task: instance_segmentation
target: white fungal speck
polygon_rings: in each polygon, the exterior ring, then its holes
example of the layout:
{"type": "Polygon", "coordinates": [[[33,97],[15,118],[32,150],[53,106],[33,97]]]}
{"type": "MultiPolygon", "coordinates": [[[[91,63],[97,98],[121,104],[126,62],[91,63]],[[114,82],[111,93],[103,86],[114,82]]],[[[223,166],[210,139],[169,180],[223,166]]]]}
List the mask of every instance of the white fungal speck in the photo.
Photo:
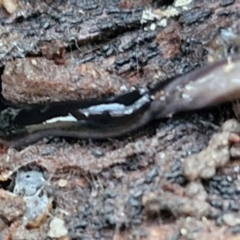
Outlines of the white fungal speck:
{"type": "Polygon", "coordinates": [[[167,19],[165,18],[162,19],[157,22],[158,27],[159,26],[166,27],[167,25],[167,19]]]}
{"type": "Polygon", "coordinates": [[[193,0],[175,0],[174,2],[174,6],[177,7],[183,7],[190,4],[192,1],[193,0]]]}
{"type": "Polygon", "coordinates": [[[147,9],[143,11],[141,21],[140,20],[141,24],[142,24],[146,23],[150,21],[154,21],[152,20],[156,19],[157,16],[152,12],[152,9],[147,9]]]}
{"type": "Polygon", "coordinates": [[[123,85],[120,87],[120,91],[125,92],[127,92],[128,89],[127,88],[125,85],[123,85]]]}
{"type": "Polygon", "coordinates": [[[154,31],[156,28],[157,27],[155,23],[151,23],[150,28],[151,31],[154,31]]]}

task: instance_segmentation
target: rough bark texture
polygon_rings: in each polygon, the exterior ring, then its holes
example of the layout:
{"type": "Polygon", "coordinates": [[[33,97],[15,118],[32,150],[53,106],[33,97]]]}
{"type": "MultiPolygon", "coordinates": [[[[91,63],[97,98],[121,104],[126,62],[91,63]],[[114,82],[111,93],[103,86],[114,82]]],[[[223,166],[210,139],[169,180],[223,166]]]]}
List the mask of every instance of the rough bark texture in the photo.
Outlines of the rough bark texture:
{"type": "MultiPolygon", "coordinates": [[[[0,217],[0,239],[30,240],[55,238],[62,239],[212,239],[239,239],[240,211],[239,150],[239,127],[237,122],[231,121],[220,127],[226,120],[232,117],[231,107],[227,105],[211,110],[178,115],[172,119],[157,122],[133,135],[119,139],[97,142],[68,139],[49,139],[19,150],[1,148],[0,169],[1,203],[8,211],[2,207],[0,217]],[[45,182],[30,196],[26,195],[26,190],[16,195],[16,185],[22,181],[17,177],[20,171],[34,171],[42,172],[45,182]],[[31,201],[38,202],[39,214],[34,217],[28,211],[31,201]],[[55,232],[54,222],[58,223],[62,232],[55,232]]],[[[14,13],[10,16],[4,8],[0,9],[0,55],[2,98],[12,103],[22,104],[92,98],[100,98],[126,92],[132,87],[142,88],[154,85],[158,82],[179,74],[183,74],[235,52],[239,52],[240,40],[240,2],[232,0],[159,1],[149,0],[96,0],[28,1],[20,0],[14,13]]]]}

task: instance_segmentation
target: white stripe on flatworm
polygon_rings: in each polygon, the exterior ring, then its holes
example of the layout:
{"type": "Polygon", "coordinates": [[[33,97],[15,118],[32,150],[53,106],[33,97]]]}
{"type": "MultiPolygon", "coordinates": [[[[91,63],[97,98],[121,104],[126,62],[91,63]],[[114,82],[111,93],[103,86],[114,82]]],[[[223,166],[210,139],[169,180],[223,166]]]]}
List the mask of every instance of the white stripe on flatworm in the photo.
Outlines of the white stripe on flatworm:
{"type": "Polygon", "coordinates": [[[77,122],[78,120],[74,117],[72,115],[68,115],[68,116],[57,117],[49,119],[44,122],[44,124],[48,123],[52,123],[61,121],[68,122],[77,122]]]}
{"type": "Polygon", "coordinates": [[[144,95],[132,104],[133,105],[126,106],[123,104],[116,103],[102,104],[92,106],[88,108],[80,109],[81,112],[87,117],[90,115],[100,115],[104,113],[108,113],[113,117],[117,117],[121,116],[128,115],[132,114],[135,110],[137,110],[142,107],[145,103],[149,102],[150,100],[148,95],[144,95]]]}

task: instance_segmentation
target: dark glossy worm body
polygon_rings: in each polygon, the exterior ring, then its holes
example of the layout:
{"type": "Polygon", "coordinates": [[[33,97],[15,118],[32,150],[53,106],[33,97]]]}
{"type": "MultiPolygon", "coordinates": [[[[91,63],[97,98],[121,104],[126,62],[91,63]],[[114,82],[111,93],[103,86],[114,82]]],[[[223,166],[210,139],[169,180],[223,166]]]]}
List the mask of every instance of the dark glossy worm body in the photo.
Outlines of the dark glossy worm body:
{"type": "Polygon", "coordinates": [[[122,96],[114,97],[99,101],[95,100],[86,102],[60,103],[56,103],[43,107],[38,106],[30,108],[29,112],[33,114],[35,110],[41,116],[35,120],[28,120],[28,122],[21,122],[20,112],[10,120],[19,127],[8,132],[3,129],[0,133],[1,143],[14,147],[31,144],[47,136],[58,136],[79,138],[102,139],[110,138],[120,136],[126,134],[147,124],[154,119],[170,116],[178,112],[198,109],[219,104],[225,102],[239,99],[240,95],[240,54],[233,57],[219,61],[185,75],[163,83],[158,85],[155,89],[149,89],[136,90],[122,96]],[[68,114],[71,114],[72,119],[67,121],[60,120],[55,122],[49,118],[62,116],[69,117],[68,114]]]}

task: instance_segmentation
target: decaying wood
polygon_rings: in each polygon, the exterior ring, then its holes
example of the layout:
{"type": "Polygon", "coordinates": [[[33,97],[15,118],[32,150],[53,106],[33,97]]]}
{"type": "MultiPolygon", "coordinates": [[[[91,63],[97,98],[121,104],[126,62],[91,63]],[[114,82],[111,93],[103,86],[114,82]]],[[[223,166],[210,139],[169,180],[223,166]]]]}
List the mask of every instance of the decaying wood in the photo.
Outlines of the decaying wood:
{"type": "Polygon", "coordinates": [[[227,5],[211,2],[206,9],[204,1],[191,2],[185,6],[171,4],[164,8],[151,8],[151,2],[140,2],[138,7],[126,8],[122,2],[115,1],[111,3],[102,0],[79,4],[74,8],[65,3],[58,6],[52,3],[50,9],[45,2],[28,4],[27,2],[19,4],[19,11],[13,16],[7,16],[1,20],[4,25],[1,30],[1,52],[0,57],[2,65],[7,61],[2,78],[2,94],[7,100],[17,103],[25,103],[51,101],[69,100],[91,96],[96,96],[100,97],[118,93],[123,89],[128,89],[132,86],[141,87],[154,85],[158,81],[178,74],[182,74],[203,65],[208,61],[213,61],[216,56],[208,54],[214,47],[214,53],[218,51],[222,58],[226,53],[220,51],[224,46],[217,46],[220,29],[227,29],[234,34],[239,34],[239,28],[236,21],[238,10],[238,3],[227,5]],[[14,59],[20,57],[24,59],[14,59]]]}
{"type": "MultiPolygon", "coordinates": [[[[22,149],[1,149],[0,174],[1,196],[5,201],[0,218],[1,222],[0,237],[16,239],[45,239],[49,230],[49,219],[54,217],[63,219],[68,233],[63,239],[161,239],[183,239],[184,237],[194,239],[238,239],[238,235],[233,234],[239,230],[239,167],[237,149],[239,138],[236,132],[232,133],[232,129],[225,129],[228,143],[224,145],[227,149],[228,158],[221,166],[211,177],[198,182],[187,182],[200,177],[191,178],[191,168],[185,177],[182,162],[186,159],[200,158],[201,152],[206,153],[213,146],[208,142],[224,121],[233,116],[229,105],[198,113],[184,114],[168,120],[159,121],[133,135],[119,139],[97,142],[66,139],[48,139],[22,149]],[[55,200],[47,221],[43,222],[40,228],[29,230],[21,223],[24,215],[24,201],[22,196],[8,195],[11,190],[16,171],[35,169],[45,173],[47,182],[42,188],[50,198],[55,200]],[[235,142],[235,160],[230,159],[230,146],[235,142]],[[10,212],[4,210],[6,205],[10,212]],[[59,184],[62,179],[65,184],[59,184]]],[[[152,87],[158,82],[190,71],[239,51],[240,41],[240,2],[232,0],[161,1],[149,0],[92,0],[36,1],[18,0],[17,9],[11,14],[4,8],[0,8],[0,55],[2,99],[15,104],[22,104],[92,98],[100,98],[125,92],[132,87],[152,87]]],[[[221,137],[220,144],[214,147],[221,148],[221,137]]],[[[2,103],[1,110],[6,107],[2,103]]]]}

